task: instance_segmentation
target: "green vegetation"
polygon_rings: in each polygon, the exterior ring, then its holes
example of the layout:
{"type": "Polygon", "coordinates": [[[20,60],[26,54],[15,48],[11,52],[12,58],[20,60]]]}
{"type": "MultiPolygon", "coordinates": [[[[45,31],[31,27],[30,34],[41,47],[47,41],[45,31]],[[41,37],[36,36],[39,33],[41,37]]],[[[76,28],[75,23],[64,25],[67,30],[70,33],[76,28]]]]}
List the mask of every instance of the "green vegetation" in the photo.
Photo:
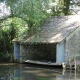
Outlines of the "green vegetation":
{"type": "Polygon", "coordinates": [[[0,57],[0,61],[4,61],[5,60],[5,61],[8,60],[10,58],[10,56],[12,56],[11,52],[12,53],[12,49],[13,49],[12,40],[15,37],[15,34],[16,34],[16,30],[13,23],[12,23],[9,25],[9,23],[7,24],[7,22],[5,21],[2,23],[2,26],[0,30],[0,55],[1,57],[0,57]],[[5,25],[4,25],[5,22],[5,25]],[[8,25],[9,25],[9,26],[8,25]]]}

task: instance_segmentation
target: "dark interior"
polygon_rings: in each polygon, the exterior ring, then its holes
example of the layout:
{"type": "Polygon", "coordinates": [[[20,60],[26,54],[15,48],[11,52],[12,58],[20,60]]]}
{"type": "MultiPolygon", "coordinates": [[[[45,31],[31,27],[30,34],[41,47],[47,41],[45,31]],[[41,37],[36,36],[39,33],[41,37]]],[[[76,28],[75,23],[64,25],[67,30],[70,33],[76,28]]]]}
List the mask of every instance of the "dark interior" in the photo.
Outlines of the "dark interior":
{"type": "Polygon", "coordinates": [[[32,60],[45,61],[49,61],[56,62],[56,44],[52,44],[48,43],[50,44],[36,43],[38,44],[27,44],[25,47],[27,51],[26,50],[27,53],[26,54],[28,61],[29,59],[32,60]]]}

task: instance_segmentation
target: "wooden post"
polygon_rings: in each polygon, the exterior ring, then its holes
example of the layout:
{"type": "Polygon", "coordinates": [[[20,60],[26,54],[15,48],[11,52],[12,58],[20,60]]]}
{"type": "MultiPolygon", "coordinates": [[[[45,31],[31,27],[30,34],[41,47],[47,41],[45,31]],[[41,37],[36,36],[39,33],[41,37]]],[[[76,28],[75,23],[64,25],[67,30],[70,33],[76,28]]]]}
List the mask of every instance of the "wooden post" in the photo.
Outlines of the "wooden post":
{"type": "Polygon", "coordinates": [[[71,59],[69,59],[69,62],[70,70],[72,70],[71,59]]]}
{"type": "Polygon", "coordinates": [[[77,67],[76,60],[74,60],[75,66],[74,64],[75,70],[76,72],[77,67]]]}
{"type": "Polygon", "coordinates": [[[62,63],[62,68],[65,69],[66,69],[65,63],[62,63]]]}

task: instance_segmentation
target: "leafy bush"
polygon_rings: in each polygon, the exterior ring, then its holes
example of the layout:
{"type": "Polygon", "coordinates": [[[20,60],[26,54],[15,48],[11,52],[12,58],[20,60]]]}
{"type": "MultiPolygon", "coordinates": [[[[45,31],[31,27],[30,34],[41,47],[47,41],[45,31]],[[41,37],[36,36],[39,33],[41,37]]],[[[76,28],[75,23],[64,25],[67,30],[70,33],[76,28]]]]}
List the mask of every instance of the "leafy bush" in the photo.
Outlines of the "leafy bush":
{"type": "Polygon", "coordinates": [[[13,54],[11,53],[13,50],[13,46],[12,39],[15,37],[16,31],[13,25],[13,24],[8,25],[10,26],[5,26],[5,25],[1,27],[0,32],[0,58],[1,62],[2,60],[6,60],[5,61],[10,59],[10,56],[13,54]]]}

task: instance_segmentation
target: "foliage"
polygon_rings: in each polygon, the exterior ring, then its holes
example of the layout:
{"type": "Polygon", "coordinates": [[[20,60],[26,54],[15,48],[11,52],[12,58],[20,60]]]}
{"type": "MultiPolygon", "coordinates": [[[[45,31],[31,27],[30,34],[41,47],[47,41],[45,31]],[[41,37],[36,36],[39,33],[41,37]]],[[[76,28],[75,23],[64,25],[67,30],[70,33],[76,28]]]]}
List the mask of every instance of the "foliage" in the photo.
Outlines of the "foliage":
{"type": "Polygon", "coordinates": [[[2,29],[0,31],[0,36],[1,34],[0,39],[0,58],[1,56],[0,60],[5,60],[6,62],[7,58],[8,60],[11,54],[9,53],[12,52],[12,47],[13,49],[11,40],[13,39],[15,32],[14,27],[12,27],[11,30],[5,29],[6,30],[2,29]]]}
{"type": "Polygon", "coordinates": [[[0,49],[0,53],[1,59],[0,57],[1,60],[8,59],[9,59],[9,58],[12,54],[10,53],[13,53],[13,45],[12,41],[14,38],[15,37],[21,36],[18,34],[23,33],[24,33],[26,29],[26,23],[22,20],[19,18],[13,17],[15,18],[10,18],[6,20],[4,20],[1,24],[2,28],[1,26],[0,33],[0,46],[1,44],[0,49]],[[22,27],[23,26],[25,27],[22,27]],[[21,32],[22,31],[24,32],[21,32]]]}
{"type": "Polygon", "coordinates": [[[40,26],[41,22],[42,24],[43,19],[45,19],[48,15],[46,11],[49,7],[48,4],[49,0],[20,0],[16,1],[18,0],[10,1],[12,0],[7,0],[6,2],[7,6],[8,4],[13,14],[13,16],[19,17],[20,18],[26,21],[28,25],[29,28],[33,27],[37,27],[40,26]]]}

